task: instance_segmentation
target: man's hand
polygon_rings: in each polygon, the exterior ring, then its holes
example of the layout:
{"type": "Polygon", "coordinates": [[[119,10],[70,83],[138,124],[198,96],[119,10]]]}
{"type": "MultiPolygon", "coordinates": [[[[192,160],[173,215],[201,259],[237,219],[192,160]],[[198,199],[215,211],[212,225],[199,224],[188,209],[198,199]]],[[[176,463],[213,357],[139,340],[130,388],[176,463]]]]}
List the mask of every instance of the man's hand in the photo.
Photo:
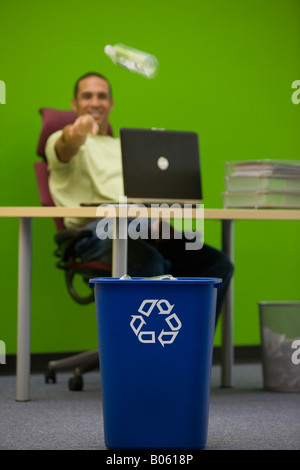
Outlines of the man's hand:
{"type": "Polygon", "coordinates": [[[97,135],[99,130],[99,126],[98,125],[91,115],[87,114],[78,117],[73,124],[65,127],[61,136],[56,142],[55,147],[57,155],[59,160],[65,163],[69,162],[73,156],[75,156],[79,149],[84,143],[88,134],[97,135]]]}
{"type": "Polygon", "coordinates": [[[69,131],[69,135],[70,139],[80,138],[84,138],[84,142],[86,138],[86,137],[89,132],[96,136],[99,130],[99,126],[98,125],[91,115],[87,114],[86,115],[80,116],[76,119],[74,123],[70,126],[69,131]]]}

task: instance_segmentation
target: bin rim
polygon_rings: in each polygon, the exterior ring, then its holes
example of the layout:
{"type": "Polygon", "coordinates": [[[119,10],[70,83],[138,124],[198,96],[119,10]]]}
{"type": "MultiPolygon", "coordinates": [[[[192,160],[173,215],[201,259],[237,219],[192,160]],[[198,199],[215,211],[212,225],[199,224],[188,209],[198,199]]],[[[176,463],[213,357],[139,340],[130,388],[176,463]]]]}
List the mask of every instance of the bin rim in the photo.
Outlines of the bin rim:
{"type": "Polygon", "coordinates": [[[152,284],[156,283],[163,284],[184,284],[182,285],[191,284],[196,284],[209,285],[213,284],[214,287],[219,288],[222,286],[222,278],[204,277],[190,277],[166,278],[162,279],[156,278],[134,277],[127,279],[122,279],[118,277],[99,277],[97,278],[93,278],[89,280],[89,286],[93,288],[95,284],[112,284],[110,283],[119,284],[152,284]]]}
{"type": "Polygon", "coordinates": [[[269,307],[283,306],[300,306],[300,301],[261,301],[263,302],[259,302],[259,307],[269,307]]]}

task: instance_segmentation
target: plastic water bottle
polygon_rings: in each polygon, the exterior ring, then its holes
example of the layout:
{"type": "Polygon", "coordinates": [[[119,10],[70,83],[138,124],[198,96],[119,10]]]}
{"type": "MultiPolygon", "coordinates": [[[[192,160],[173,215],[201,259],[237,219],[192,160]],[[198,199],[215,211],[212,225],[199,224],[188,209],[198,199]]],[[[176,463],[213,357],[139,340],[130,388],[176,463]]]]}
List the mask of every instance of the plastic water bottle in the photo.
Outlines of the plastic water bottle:
{"type": "Polygon", "coordinates": [[[131,71],[145,76],[148,78],[153,78],[156,74],[158,70],[159,63],[155,56],[139,50],[130,47],[122,44],[117,44],[113,46],[111,45],[105,45],[104,51],[111,59],[114,63],[123,67],[131,71]]]}

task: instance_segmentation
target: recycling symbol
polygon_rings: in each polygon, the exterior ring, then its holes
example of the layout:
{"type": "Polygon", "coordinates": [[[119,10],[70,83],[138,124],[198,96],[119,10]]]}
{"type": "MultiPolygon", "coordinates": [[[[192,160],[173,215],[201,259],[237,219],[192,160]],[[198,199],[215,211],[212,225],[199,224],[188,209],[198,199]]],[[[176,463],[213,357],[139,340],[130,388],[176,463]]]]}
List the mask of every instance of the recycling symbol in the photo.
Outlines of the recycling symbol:
{"type": "Polygon", "coordinates": [[[178,334],[182,324],[176,313],[171,313],[175,304],[171,305],[167,299],[144,299],[137,312],[142,315],[131,315],[132,319],[131,318],[130,326],[140,342],[145,343],[155,343],[159,341],[163,347],[167,344],[173,343],[178,334]],[[150,315],[162,315],[166,316],[164,319],[166,325],[157,333],[154,331],[149,331],[147,325],[150,315]]]}

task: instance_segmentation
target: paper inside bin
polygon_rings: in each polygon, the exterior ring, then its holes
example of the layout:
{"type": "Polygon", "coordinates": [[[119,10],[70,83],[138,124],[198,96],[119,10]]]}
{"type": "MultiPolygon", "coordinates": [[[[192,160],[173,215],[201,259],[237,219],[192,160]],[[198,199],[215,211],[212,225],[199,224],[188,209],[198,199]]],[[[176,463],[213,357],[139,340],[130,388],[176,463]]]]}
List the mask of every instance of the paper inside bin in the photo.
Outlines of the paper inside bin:
{"type": "Polygon", "coordinates": [[[292,355],[294,351],[292,345],[294,341],[300,338],[289,339],[284,334],[280,334],[272,331],[267,327],[263,327],[263,359],[265,386],[267,388],[282,391],[300,391],[300,365],[294,364],[292,360],[292,355]]]}

